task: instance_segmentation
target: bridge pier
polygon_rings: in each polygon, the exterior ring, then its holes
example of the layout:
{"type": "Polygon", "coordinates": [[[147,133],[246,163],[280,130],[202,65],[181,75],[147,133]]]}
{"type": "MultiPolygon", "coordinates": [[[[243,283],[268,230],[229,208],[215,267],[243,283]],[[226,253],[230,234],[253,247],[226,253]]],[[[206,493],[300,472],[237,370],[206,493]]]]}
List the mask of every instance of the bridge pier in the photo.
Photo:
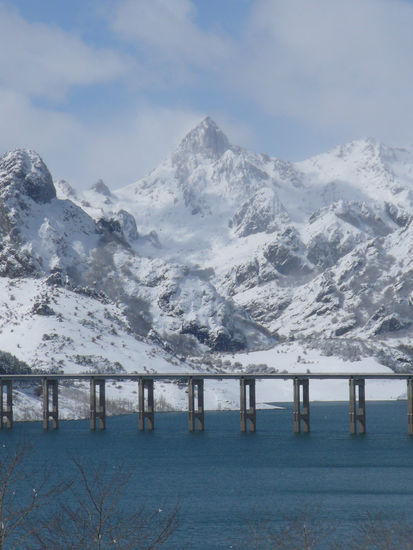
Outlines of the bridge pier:
{"type": "Polygon", "coordinates": [[[294,378],[294,433],[300,433],[301,429],[301,420],[303,425],[303,432],[307,434],[310,430],[310,414],[309,391],[309,378],[294,378]],[[301,406],[301,400],[300,389],[302,386],[302,409],[301,406]]]}
{"type": "Polygon", "coordinates": [[[48,431],[49,427],[49,419],[53,420],[52,421],[52,425],[53,429],[58,429],[58,381],[54,379],[43,378],[42,382],[43,392],[43,429],[48,431]],[[52,401],[50,404],[50,392],[52,397],[52,401]],[[51,404],[51,410],[49,409],[51,404]]]}
{"type": "Polygon", "coordinates": [[[198,420],[198,431],[204,431],[204,380],[201,378],[194,378],[190,377],[188,384],[188,393],[189,431],[195,431],[195,421],[198,420]],[[195,405],[195,400],[196,402],[196,408],[195,405]]]}
{"type": "Polygon", "coordinates": [[[408,378],[407,381],[407,399],[408,415],[407,413],[408,419],[408,433],[409,435],[413,435],[413,378],[408,378]]]}
{"type": "Polygon", "coordinates": [[[8,380],[0,379],[0,430],[5,426],[10,429],[13,425],[13,411],[12,388],[12,380],[8,380]]]}
{"type": "Polygon", "coordinates": [[[365,379],[361,378],[350,378],[349,381],[350,405],[350,410],[349,414],[350,418],[350,434],[357,434],[357,423],[358,425],[358,433],[362,434],[366,434],[366,418],[365,395],[365,379]],[[356,388],[358,388],[358,404],[357,401],[357,393],[356,388]]]}
{"type": "Polygon", "coordinates": [[[96,420],[99,419],[99,429],[106,429],[106,414],[105,391],[105,379],[101,378],[97,379],[92,377],[90,380],[90,430],[96,430],[96,420]],[[97,400],[97,386],[99,389],[98,403],[97,400]]]}
{"type": "Polygon", "coordinates": [[[154,430],[154,379],[140,378],[139,381],[139,409],[138,413],[139,417],[139,430],[144,432],[145,428],[145,419],[149,420],[148,421],[148,430],[150,431],[154,430]],[[147,399],[145,404],[145,388],[147,391],[147,399]]]}
{"type": "Polygon", "coordinates": [[[247,421],[249,421],[249,432],[256,432],[256,407],[255,378],[240,378],[240,428],[241,432],[247,432],[247,421]],[[248,397],[248,408],[247,405],[247,395],[248,397]]]}

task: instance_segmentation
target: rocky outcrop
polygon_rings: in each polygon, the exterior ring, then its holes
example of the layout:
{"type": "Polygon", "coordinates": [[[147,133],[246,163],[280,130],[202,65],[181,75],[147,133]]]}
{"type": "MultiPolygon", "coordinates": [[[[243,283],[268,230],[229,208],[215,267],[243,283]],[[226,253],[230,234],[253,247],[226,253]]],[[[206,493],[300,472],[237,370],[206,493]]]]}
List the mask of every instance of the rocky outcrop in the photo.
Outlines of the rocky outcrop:
{"type": "Polygon", "coordinates": [[[105,196],[106,197],[110,197],[111,195],[111,191],[103,181],[104,180],[100,179],[91,187],[92,190],[105,196]]]}
{"type": "Polygon", "coordinates": [[[269,232],[274,231],[277,227],[276,218],[281,212],[284,213],[284,222],[288,219],[288,215],[283,212],[283,208],[280,204],[279,199],[274,191],[268,188],[265,188],[258,191],[250,198],[242,204],[229,221],[229,226],[233,228],[235,232],[238,236],[243,237],[262,232],[269,232]]]}
{"type": "Polygon", "coordinates": [[[49,202],[56,197],[56,193],[52,178],[49,171],[39,155],[35,151],[18,149],[4,155],[0,159],[0,192],[3,199],[13,196],[17,199],[21,195],[30,197],[35,203],[44,204],[49,202]]]}
{"type": "Polygon", "coordinates": [[[206,117],[203,121],[186,135],[176,151],[175,158],[179,159],[183,155],[200,155],[209,158],[216,159],[222,156],[224,152],[228,150],[231,146],[228,139],[222,131],[210,117],[206,117]]]}
{"type": "Polygon", "coordinates": [[[298,232],[291,226],[285,229],[281,234],[276,235],[275,239],[267,245],[263,252],[264,256],[275,269],[281,274],[285,276],[298,277],[305,275],[311,272],[311,267],[306,262],[304,256],[305,247],[299,237],[298,232]]]}

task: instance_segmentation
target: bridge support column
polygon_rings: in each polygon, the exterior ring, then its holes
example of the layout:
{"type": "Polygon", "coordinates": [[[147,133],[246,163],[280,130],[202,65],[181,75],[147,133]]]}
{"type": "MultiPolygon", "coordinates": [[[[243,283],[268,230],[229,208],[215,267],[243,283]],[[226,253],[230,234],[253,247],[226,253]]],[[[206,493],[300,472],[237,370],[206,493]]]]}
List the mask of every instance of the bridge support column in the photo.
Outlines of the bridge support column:
{"type": "Polygon", "coordinates": [[[0,429],[4,428],[2,427],[12,428],[13,424],[13,411],[12,388],[12,380],[8,380],[0,379],[0,429]]]}
{"type": "Polygon", "coordinates": [[[309,391],[309,378],[294,378],[294,433],[300,433],[301,429],[301,420],[303,425],[303,432],[307,434],[310,430],[310,414],[309,391]],[[302,388],[302,409],[301,406],[301,395],[300,388],[302,388]]]}
{"type": "Polygon", "coordinates": [[[247,432],[247,421],[249,421],[249,432],[256,432],[256,405],[255,382],[255,378],[240,378],[240,426],[241,432],[247,432]],[[247,395],[248,397],[248,407],[247,404],[247,395]]]}
{"type": "Polygon", "coordinates": [[[358,425],[358,433],[362,434],[366,434],[366,418],[365,395],[365,379],[359,378],[349,378],[350,406],[350,410],[349,414],[350,418],[350,434],[357,434],[357,423],[358,425]],[[358,404],[357,401],[357,387],[358,389],[358,404]]]}
{"type": "Polygon", "coordinates": [[[99,378],[100,379],[90,378],[90,430],[96,430],[96,420],[99,419],[99,429],[106,429],[106,414],[105,391],[105,379],[99,378]],[[99,389],[99,395],[97,401],[97,386],[99,389]]]}
{"type": "Polygon", "coordinates": [[[49,427],[49,418],[52,422],[53,429],[58,429],[58,381],[54,379],[43,378],[42,384],[43,390],[43,429],[48,431],[49,427]],[[52,398],[51,403],[50,402],[50,389],[52,398]]]}
{"type": "Polygon", "coordinates": [[[408,414],[407,412],[408,418],[408,433],[409,435],[413,435],[413,378],[408,378],[407,381],[407,400],[408,414]]]}
{"type": "Polygon", "coordinates": [[[151,431],[154,429],[154,379],[140,378],[139,383],[139,430],[144,432],[145,428],[145,419],[149,420],[148,421],[148,430],[151,431]],[[145,403],[145,388],[147,394],[145,403]]]}
{"type": "Polygon", "coordinates": [[[194,378],[190,377],[188,385],[188,393],[189,431],[195,431],[195,421],[198,420],[198,431],[204,431],[204,380],[201,378],[194,378]],[[196,408],[195,405],[195,400],[196,402],[196,408]]]}

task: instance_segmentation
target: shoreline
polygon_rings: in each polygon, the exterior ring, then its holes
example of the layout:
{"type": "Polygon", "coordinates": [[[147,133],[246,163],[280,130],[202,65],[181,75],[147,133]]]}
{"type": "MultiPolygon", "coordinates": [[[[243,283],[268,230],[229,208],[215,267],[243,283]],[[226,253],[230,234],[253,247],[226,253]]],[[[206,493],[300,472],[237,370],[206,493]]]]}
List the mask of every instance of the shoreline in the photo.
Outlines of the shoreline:
{"type": "MultiPolygon", "coordinates": [[[[257,405],[256,411],[284,411],[294,406],[293,401],[287,401],[283,402],[279,401],[280,402],[266,403],[264,407],[257,405]]],[[[336,400],[310,400],[310,404],[320,405],[349,404],[349,400],[344,400],[338,399],[336,400]]],[[[383,403],[406,402],[407,404],[407,398],[400,398],[388,399],[374,399],[366,400],[366,404],[371,403],[379,404],[383,403]]],[[[240,408],[227,408],[223,409],[204,409],[205,414],[216,413],[240,413],[240,408]]],[[[188,409],[180,409],[176,410],[166,410],[155,411],[155,415],[176,414],[183,414],[188,415],[188,409]]],[[[91,418],[88,416],[83,416],[81,417],[59,417],[59,422],[73,422],[77,421],[82,422],[87,421],[91,418]]],[[[14,424],[31,423],[40,423],[44,420],[40,415],[39,418],[24,419],[14,418],[14,424]]],[[[134,411],[115,414],[106,414],[106,418],[117,418],[129,416],[138,416],[138,410],[134,411]]],[[[4,432],[11,431],[4,428],[4,432]]]]}

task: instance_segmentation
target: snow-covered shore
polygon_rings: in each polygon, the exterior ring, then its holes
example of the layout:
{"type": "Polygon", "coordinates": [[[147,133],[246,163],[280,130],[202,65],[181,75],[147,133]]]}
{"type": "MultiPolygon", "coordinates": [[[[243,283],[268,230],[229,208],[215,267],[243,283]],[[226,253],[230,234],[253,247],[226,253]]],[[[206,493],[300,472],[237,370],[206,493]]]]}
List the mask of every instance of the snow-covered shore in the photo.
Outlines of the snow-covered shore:
{"type": "MultiPolygon", "coordinates": [[[[275,368],[280,373],[312,373],[340,373],[344,374],[363,373],[392,373],[391,369],[387,368],[371,358],[365,358],[355,362],[345,361],[337,358],[320,355],[319,350],[302,350],[292,343],[288,343],[269,350],[220,356],[226,361],[230,360],[235,369],[232,373],[263,372],[263,368],[275,368]]],[[[62,419],[75,419],[88,417],[89,411],[89,387],[85,381],[61,385],[59,400],[59,414],[62,419]]],[[[239,382],[235,380],[205,380],[205,410],[239,410],[239,382]]],[[[113,381],[109,379],[106,385],[107,409],[109,414],[119,414],[137,411],[138,400],[137,383],[130,381],[113,381]]],[[[291,380],[258,380],[256,387],[257,408],[262,409],[284,405],[293,401],[293,384],[291,380]]],[[[187,410],[188,401],[186,387],[173,381],[163,380],[155,382],[155,398],[158,410],[187,410]]],[[[319,380],[315,379],[310,381],[310,401],[347,401],[349,394],[347,379],[331,380],[319,380]]],[[[374,401],[406,399],[406,382],[402,380],[366,380],[366,399],[374,401]]],[[[16,418],[41,419],[41,400],[34,390],[23,391],[16,389],[16,418]]],[[[175,372],[189,373],[187,368],[178,370],[175,365],[175,372]]]]}

